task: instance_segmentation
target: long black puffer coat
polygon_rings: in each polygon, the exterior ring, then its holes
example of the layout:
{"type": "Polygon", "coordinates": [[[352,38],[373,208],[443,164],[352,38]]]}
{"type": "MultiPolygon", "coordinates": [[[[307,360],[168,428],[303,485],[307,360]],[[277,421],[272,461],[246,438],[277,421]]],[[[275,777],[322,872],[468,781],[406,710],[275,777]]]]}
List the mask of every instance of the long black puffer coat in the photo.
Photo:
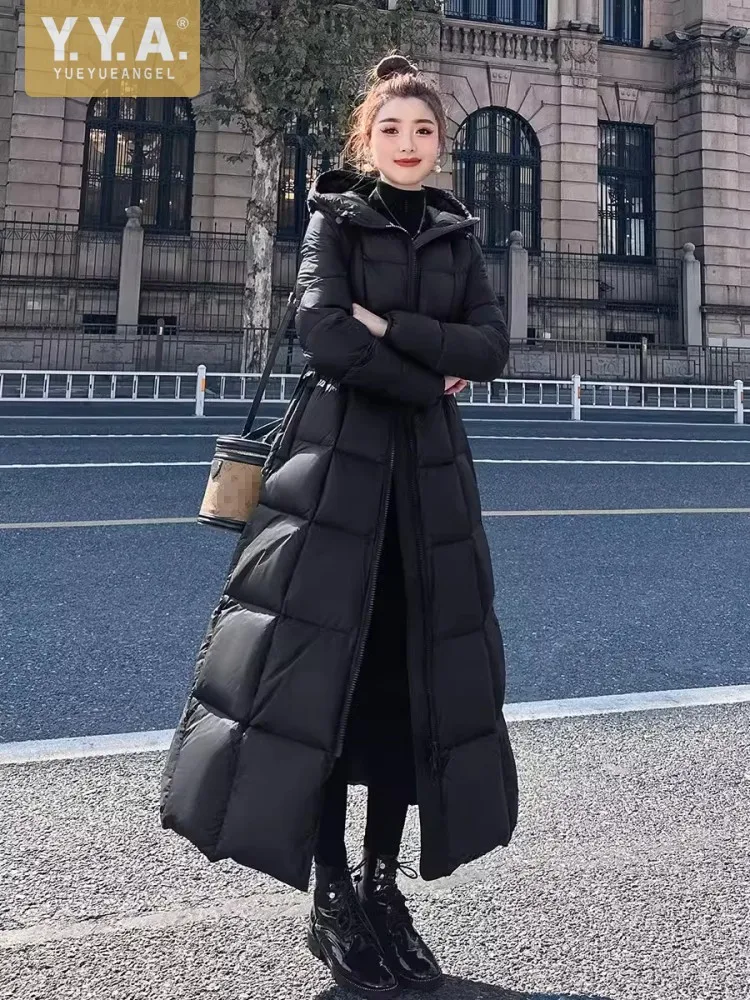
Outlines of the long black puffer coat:
{"type": "Polygon", "coordinates": [[[239,538],[224,589],[198,654],[192,690],[170,748],[162,779],[161,822],[191,840],[211,861],[228,857],[304,891],[308,888],[324,784],[342,750],[372,612],[380,556],[390,504],[395,502],[403,563],[408,681],[421,838],[420,873],[426,881],[440,877],[510,840],[517,821],[518,791],[516,768],[504,718],[505,668],[503,642],[493,605],[494,581],[474,466],[455,398],[444,394],[444,374],[481,382],[500,377],[508,358],[508,338],[473,229],[477,222],[451,194],[428,188],[428,228],[414,241],[370,204],[374,182],[340,170],[321,175],[310,194],[311,219],[303,245],[298,282],[297,331],[312,369],[303,377],[267,463],[260,501],[239,538]],[[387,336],[377,339],[350,313],[353,301],[388,319],[387,336]]]}

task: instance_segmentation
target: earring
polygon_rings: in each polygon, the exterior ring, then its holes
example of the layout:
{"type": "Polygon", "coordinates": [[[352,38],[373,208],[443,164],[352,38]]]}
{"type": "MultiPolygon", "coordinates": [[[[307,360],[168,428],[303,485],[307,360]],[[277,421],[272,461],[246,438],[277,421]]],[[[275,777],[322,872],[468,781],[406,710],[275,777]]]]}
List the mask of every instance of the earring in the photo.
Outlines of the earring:
{"type": "Polygon", "coordinates": [[[434,167],[434,172],[436,173],[440,173],[442,172],[442,168],[440,164],[436,163],[434,167]]]}

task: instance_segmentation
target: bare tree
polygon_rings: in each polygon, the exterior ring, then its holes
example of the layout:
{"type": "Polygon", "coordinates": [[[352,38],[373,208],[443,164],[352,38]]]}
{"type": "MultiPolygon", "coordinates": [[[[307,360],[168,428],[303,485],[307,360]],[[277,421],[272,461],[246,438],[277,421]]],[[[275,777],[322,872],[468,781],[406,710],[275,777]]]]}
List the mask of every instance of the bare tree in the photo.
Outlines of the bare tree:
{"type": "Polygon", "coordinates": [[[339,149],[346,121],[364,81],[364,71],[385,54],[396,50],[417,53],[441,8],[440,0],[399,0],[393,9],[379,0],[204,0],[202,7],[201,40],[203,57],[214,77],[206,92],[209,101],[197,110],[197,118],[227,124],[236,123],[248,140],[247,147],[226,159],[249,162],[251,192],[247,208],[248,258],[242,326],[254,334],[245,338],[243,370],[258,370],[266,355],[271,303],[271,277],[279,182],[286,133],[300,118],[318,122],[309,139],[319,151],[331,153],[339,149]]]}

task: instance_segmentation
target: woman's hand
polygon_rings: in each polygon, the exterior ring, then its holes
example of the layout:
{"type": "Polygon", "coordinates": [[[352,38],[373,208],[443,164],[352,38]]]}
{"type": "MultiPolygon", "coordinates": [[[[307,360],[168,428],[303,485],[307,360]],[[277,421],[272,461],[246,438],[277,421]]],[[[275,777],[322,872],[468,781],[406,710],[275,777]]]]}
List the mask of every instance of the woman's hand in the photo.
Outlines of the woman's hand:
{"type": "Polygon", "coordinates": [[[371,312],[357,303],[353,303],[352,312],[353,317],[365,325],[372,335],[379,337],[383,337],[387,328],[387,323],[385,319],[371,312]]]}
{"type": "Polygon", "coordinates": [[[467,380],[459,377],[449,376],[444,376],[445,384],[444,394],[454,395],[462,391],[469,384],[467,380]]]}
{"type": "MultiPolygon", "coordinates": [[[[352,316],[365,325],[371,334],[378,337],[383,337],[387,328],[387,321],[357,303],[352,303],[352,316]]],[[[459,377],[451,376],[444,376],[445,388],[443,394],[454,395],[462,391],[469,384],[467,380],[459,377]]]]}

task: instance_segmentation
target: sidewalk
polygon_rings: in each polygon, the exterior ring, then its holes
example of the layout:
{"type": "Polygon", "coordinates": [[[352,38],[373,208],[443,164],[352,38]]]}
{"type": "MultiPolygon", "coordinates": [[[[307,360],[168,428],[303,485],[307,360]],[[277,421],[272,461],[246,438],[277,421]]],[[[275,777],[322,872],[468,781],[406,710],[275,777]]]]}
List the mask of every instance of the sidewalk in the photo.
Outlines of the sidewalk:
{"type": "MultiPolygon", "coordinates": [[[[744,1000],[750,997],[750,704],[739,704],[510,724],[521,779],[521,815],[513,843],[435,883],[403,881],[417,924],[443,964],[449,981],[435,996],[441,1000],[744,1000]]],[[[227,861],[211,865],[187,842],[158,826],[158,787],[163,753],[0,766],[0,995],[6,1000],[239,1000],[347,1000],[304,946],[304,924],[310,897],[227,861]]],[[[350,857],[358,861],[357,840],[363,828],[363,795],[353,792],[350,857]]],[[[403,858],[416,860],[415,813],[412,809],[403,858]]]]}

